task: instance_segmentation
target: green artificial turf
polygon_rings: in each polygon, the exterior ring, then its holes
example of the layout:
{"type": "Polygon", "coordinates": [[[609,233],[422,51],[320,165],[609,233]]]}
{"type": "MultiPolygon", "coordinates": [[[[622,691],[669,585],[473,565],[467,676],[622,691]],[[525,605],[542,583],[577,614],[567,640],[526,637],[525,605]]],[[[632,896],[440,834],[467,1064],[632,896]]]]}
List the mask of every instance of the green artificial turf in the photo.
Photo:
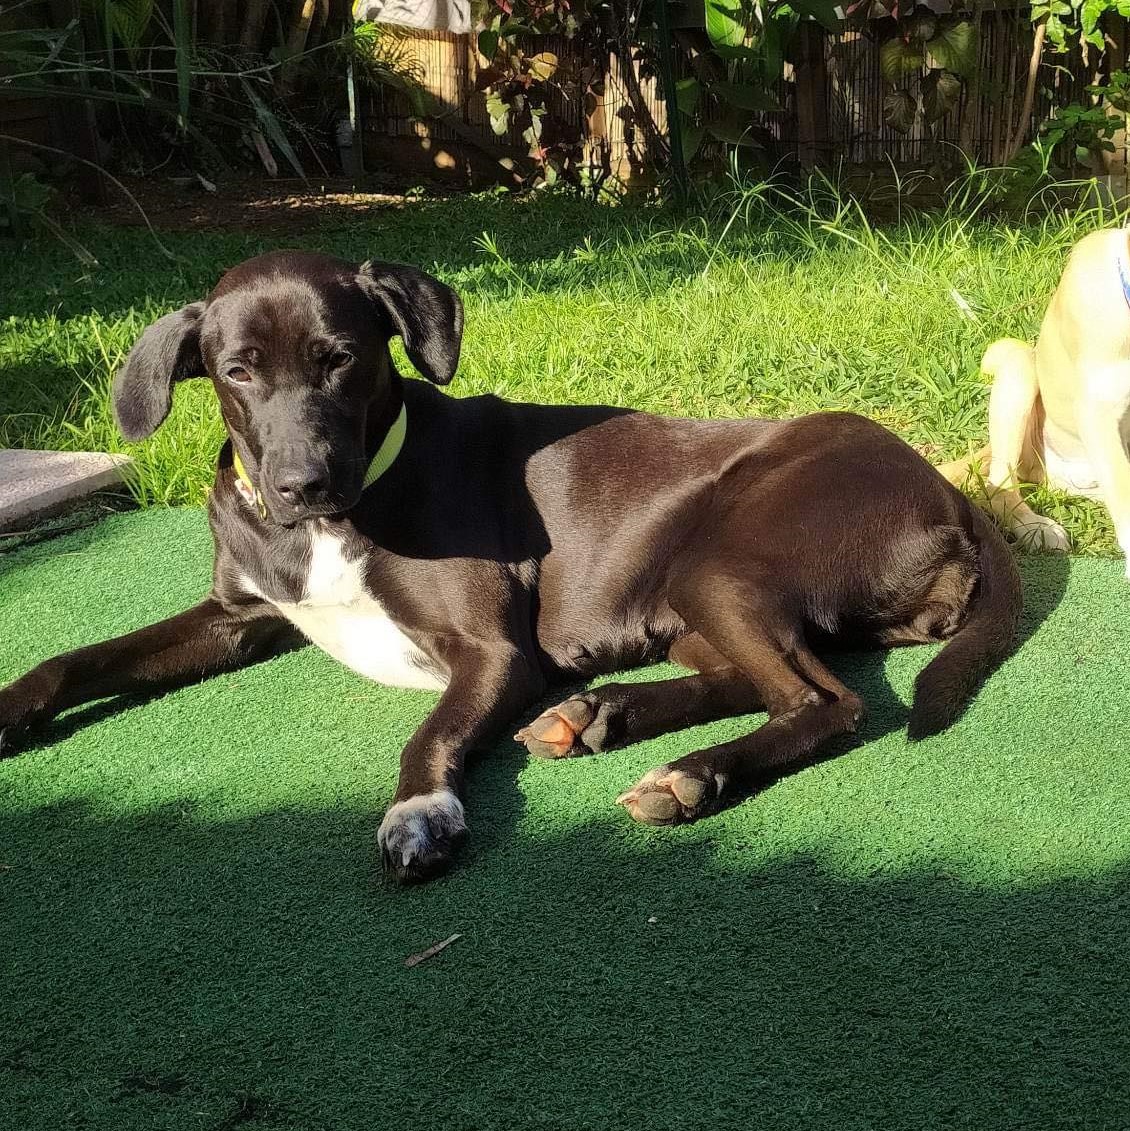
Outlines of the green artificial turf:
{"type": "MultiPolygon", "coordinates": [[[[394,786],[398,750],[431,706],[432,695],[377,688],[310,648],[122,711],[98,705],[65,717],[0,773],[0,1127],[11,1129],[434,1128],[482,1131],[493,1128],[1125,1128],[1130,1117],[1130,721],[1130,592],[1119,563],[1097,559],[1026,558],[1029,638],[950,732],[908,748],[902,727],[909,688],[929,649],[837,659],[837,667],[873,709],[862,744],[705,823],[664,832],[633,825],[612,799],[652,765],[752,724],[740,719],[590,759],[538,764],[508,741],[469,773],[470,841],[457,869],[417,890],[387,889],[374,879],[374,831],[394,786]],[[463,936],[443,953],[409,970],[403,959],[457,932],[463,936]]],[[[127,630],[189,605],[207,586],[211,548],[202,511],[151,509],[0,557],[3,620],[0,683],[54,652],[127,630]]]]}

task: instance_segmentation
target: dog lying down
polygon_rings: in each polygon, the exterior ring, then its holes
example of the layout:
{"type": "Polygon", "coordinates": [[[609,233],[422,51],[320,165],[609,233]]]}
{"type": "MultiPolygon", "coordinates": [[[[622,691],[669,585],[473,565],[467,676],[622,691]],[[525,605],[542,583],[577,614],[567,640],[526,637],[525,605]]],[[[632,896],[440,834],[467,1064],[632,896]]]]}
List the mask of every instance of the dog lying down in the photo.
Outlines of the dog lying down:
{"type": "Polygon", "coordinates": [[[989,445],[970,460],[958,460],[939,469],[953,484],[969,483],[975,466],[983,480],[984,496],[994,514],[1021,542],[1036,549],[1067,550],[1069,545],[1065,529],[1051,519],[1033,512],[1017,491],[1020,483],[1045,483],[1072,494],[1102,499],[1110,511],[1121,549],[1130,556],[1130,240],[1125,229],[1093,232],[1076,245],[1048,307],[1035,347],[1015,339],[996,340],[985,353],[981,369],[993,379],[989,409],[989,445]]]}
{"type": "MultiPolygon", "coordinates": [[[[416,269],[377,263],[358,265],[307,252],[276,252],[230,269],[208,298],[162,318],[143,333],[114,381],[113,400],[121,431],[132,441],[151,435],[169,412],[175,383],[207,373],[214,386],[230,437],[220,453],[208,510],[216,548],[211,591],[195,608],[131,634],[49,659],[0,693],[0,722],[9,747],[19,733],[89,699],[159,691],[247,665],[308,639],[363,675],[390,685],[435,689],[437,704],[401,753],[399,784],[377,835],[386,869],[403,881],[422,879],[446,865],[466,827],[461,793],[465,756],[493,741],[553,685],[668,657],[690,673],[656,683],[607,685],[571,696],[521,727],[517,737],[538,757],[589,755],[725,716],[765,711],[769,719],[740,739],[694,752],[651,771],[618,799],[634,819],[659,826],[693,820],[817,759],[829,740],[857,729],[864,705],[815,655],[821,643],[878,646],[948,640],[918,677],[908,726],[912,739],[938,732],[957,717],[979,680],[1012,649],[1022,600],[1016,568],[1002,537],[985,517],[907,445],[870,420],[837,412],[788,421],[668,419],[614,408],[519,405],[489,395],[456,400],[437,391],[456,373],[463,313],[455,292],[416,269]],[[395,334],[427,383],[398,375],[387,346],[395,334]]],[[[373,733],[373,755],[384,754],[382,736],[373,733]]]]}

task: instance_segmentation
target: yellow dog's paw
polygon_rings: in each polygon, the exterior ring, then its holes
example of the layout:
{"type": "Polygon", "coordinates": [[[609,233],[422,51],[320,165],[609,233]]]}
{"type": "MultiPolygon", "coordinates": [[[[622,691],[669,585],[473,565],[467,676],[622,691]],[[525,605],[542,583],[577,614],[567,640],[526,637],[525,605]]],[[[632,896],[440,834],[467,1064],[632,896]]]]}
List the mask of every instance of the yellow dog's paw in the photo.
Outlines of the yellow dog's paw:
{"type": "Polygon", "coordinates": [[[1018,543],[1025,550],[1031,552],[1067,552],[1070,548],[1070,540],[1063,526],[1051,519],[1038,515],[1014,526],[1014,533],[1018,543]]]}

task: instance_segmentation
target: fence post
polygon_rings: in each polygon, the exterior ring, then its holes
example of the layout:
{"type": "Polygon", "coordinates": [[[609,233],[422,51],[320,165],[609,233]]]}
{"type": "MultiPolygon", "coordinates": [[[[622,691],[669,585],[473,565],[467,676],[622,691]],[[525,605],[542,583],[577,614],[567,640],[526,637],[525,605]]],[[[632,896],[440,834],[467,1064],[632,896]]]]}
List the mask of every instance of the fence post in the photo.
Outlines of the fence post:
{"type": "Polygon", "coordinates": [[[805,169],[816,165],[828,151],[828,87],[824,30],[816,21],[809,19],[801,22],[798,27],[797,51],[794,64],[797,112],[797,147],[799,161],[805,169]]]}

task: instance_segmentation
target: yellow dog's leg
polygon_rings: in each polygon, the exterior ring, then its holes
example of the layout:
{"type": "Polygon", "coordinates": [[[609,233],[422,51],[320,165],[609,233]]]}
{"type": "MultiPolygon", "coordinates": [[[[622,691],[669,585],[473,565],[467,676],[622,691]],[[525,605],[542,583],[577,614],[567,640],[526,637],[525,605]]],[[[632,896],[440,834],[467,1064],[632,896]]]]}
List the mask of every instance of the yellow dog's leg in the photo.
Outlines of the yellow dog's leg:
{"type": "Polygon", "coordinates": [[[1128,559],[1126,576],[1130,577],[1130,461],[1122,431],[1123,420],[1130,411],[1130,363],[1121,362],[1089,370],[1087,376],[1087,397],[1080,409],[1080,433],[1105,502],[1111,514],[1119,544],[1128,559]]]}
{"type": "Polygon", "coordinates": [[[1041,482],[1044,477],[1042,449],[1042,408],[1040,404],[1035,352],[1031,346],[1016,339],[1002,339],[989,346],[982,363],[982,370],[993,378],[989,409],[990,460],[986,488],[992,512],[1027,549],[1066,551],[1070,544],[1066,532],[1060,524],[1033,511],[1022,499],[1018,490],[1020,482],[1041,482]]]}
{"type": "Polygon", "coordinates": [[[1041,482],[1044,476],[1042,458],[1042,408],[1040,404],[1035,352],[1029,344],[1015,339],[1000,339],[988,348],[982,361],[982,371],[993,379],[989,407],[989,445],[975,456],[939,467],[939,471],[954,485],[965,486],[982,477],[981,503],[1029,550],[1067,550],[1069,540],[1061,525],[1033,511],[1023,500],[1018,489],[1020,482],[1041,482]]]}

